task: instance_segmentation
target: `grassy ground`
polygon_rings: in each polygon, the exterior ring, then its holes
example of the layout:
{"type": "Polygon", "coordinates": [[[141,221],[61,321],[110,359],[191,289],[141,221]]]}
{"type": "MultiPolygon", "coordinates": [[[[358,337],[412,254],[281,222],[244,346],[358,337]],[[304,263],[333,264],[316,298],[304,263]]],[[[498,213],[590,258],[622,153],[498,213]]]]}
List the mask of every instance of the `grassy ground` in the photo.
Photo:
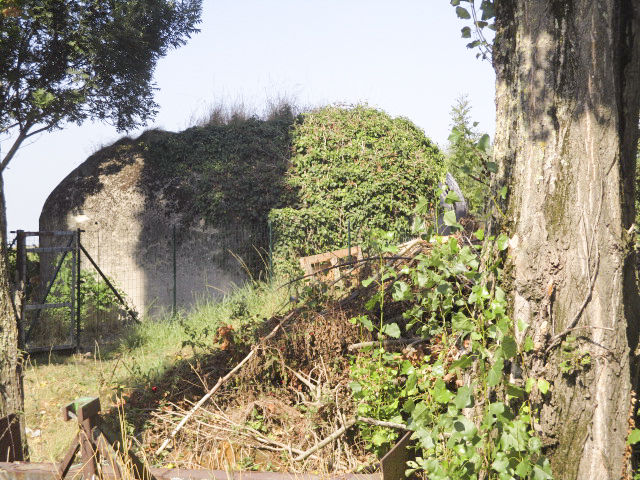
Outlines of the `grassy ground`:
{"type": "Polygon", "coordinates": [[[182,312],[177,318],[149,319],[123,333],[120,341],[110,345],[96,346],[93,351],[70,356],[40,355],[29,358],[25,370],[25,405],[31,461],[60,461],[78,427],[71,422],[63,422],[60,412],[62,406],[81,396],[100,396],[103,412],[114,406],[133,391],[162,395],[154,387],[161,378],[177,364],[187,361],[200,349],[216,347],[212,343],[217,341],[224,342],[224,336],[219,329],[232,327],[237,333],[271,316],[286,302],[287,292],[263,283],[255,283],[240,288],[220,301],[202,303],[189,312],[182,312]]]}

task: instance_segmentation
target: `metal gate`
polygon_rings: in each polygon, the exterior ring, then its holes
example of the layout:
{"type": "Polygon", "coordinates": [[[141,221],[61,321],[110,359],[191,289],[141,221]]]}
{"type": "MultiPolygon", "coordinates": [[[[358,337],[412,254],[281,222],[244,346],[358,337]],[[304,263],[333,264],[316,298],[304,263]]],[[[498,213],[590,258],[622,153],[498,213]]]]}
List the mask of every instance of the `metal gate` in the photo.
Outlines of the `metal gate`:
{"type": "Polygon", "coordinates": [[[130,306],[113,282],[100,268],[81,243],[81,229],[73,231],[27,232],[20,230],[16,231],[15,268],[16,289],[21,293],[19,305],[20,325],[20,348],[30,353],[46,351],[77,350],[81,345],[81,337],[87,341],[100,321],[96,316],[98,310],[108,310],[112,317],[114,308],[119,319],[138,321],[136,312],[130,306]],[[81,269],[82,258],[88,261],[85,271],[81,269]],[[92,324],[94,328],[86,331],[92,324]],[[95,282],[102,282],[101,287],[95,282]]]}
{"type": "Polygon", "coordinates": [[[16,280],[22,295],[20,312],[21,326],[20,331],[22,348],[29,352],[76,349],[79,345],[80,327],[79,316],[80,264],[80,254],[79,231],[27,232],[19,230],[16,237],[16,280]]]}

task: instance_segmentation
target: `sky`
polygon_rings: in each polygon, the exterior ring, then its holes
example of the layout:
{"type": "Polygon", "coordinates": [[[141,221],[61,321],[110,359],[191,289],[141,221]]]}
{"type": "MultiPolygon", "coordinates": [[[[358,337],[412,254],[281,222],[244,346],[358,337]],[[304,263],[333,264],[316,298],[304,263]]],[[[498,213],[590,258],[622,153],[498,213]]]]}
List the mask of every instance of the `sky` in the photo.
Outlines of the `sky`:
{"type": "MultiPolygon", "coordinates": [[[[300,106],[315,107],[336,103],[350,104],[365,103],[396,116],[407,117],[424,130],[429,137],[444,149],[451,129],[450,111],[457,98],[466,94],[472,108],[471,120],[479,122],[478,129],[493,138],[495,122],[494,88],[495,76],[490,63],[476,59],[476,52],[466,48],[466,41],[460,37],[460,29],[467,24],[458,18],[447,0],[204,0],[201,32],[193,36],[187,45],[171,52],[158,63],[155,73],[156,101],[160,107],[155,120],[146,127],[177,131],[183,130],[205,114],[209,106],[219,103],[243,103],[259,113],[268,102],[281,97],[292,99],[300,106]]],[[[32,137],[13,160],[4,176],[9,230],[37,231],[40,212],[47,197],[60,182],[94,152],[126,135],[105,124],[86,122],[81,126],[67,125],[61,130],[32,137]]],[[[6,138],[0,138],[0,152],[4,153],[11,147],[6,138]]],[[[141,129],[127,134],[134,137],[142,133],[141,129]]]]}

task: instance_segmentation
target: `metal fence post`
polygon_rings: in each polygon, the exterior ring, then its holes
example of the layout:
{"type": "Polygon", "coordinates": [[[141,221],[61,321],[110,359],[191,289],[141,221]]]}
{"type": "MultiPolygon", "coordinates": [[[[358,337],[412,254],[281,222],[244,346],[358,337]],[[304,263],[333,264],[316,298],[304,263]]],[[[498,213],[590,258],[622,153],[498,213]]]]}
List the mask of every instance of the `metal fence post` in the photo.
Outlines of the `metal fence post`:
{"type": "Polygon", "coordinates": [[[177,310],[177,264],[176,253],[177,249],[176,246],[176,226],[174,223],[173,228],[173,297],[172,312],[175,317],[177,310]]]}
{"type": "Polygon", "coordinates": [[[272,281],[273,279],[273,252],[272,229],[272,221],[270,218],[268,221],[268,231],[269,253],[269,280],[272,281]]]}
{"type": "Polygon", "coordinates": [[[348,240],[348,254],[347,261],[350,262],[351,262],[351,223],[349,219],[348,221],[348,240]]]}
{"type": "Polygon", "coordinates": [[[76,279],[77,283],[76,290],[76,351],[79,351],[81,342],[80,343],[81,329],[81,287],[82,283],[81,278],[81,252],[80,248],[81,234],[82,229],[78,228],[76,235],[76,247],[75,245],[76,253],[76,279]]]}
{"type": "Polygon", "coordinates": [[[26,242],[26,236],[24,230],[17,230],[16,245],[16,264],[17,284],[21,291],[22,300],[20,303],[20,307],[18,327],[19,339],[19,343],[18,347],[22,350],[26,349],[25,320],[25,310],[24,305],[26,301],[27,269],[26,242]]]}

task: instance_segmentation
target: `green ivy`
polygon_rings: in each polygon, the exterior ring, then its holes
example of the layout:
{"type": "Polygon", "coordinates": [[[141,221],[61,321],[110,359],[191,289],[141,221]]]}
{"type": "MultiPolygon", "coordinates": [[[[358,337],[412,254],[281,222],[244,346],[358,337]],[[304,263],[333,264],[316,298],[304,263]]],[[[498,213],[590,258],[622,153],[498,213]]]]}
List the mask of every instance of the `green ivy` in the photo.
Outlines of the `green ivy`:
{"type": "Polygon", "coordinates": [[[368,248],[372,232],[377,229],[393,231],[401,236],[410,234],[413,212],[409,206],[415,204],[420,196],[435,198],[435,188],[444,175],[444,158],[438,147],[429,140],[422,131],[406,118],[393,118],[384,112],[364,105],[350,107],[329,106],[301,116],[293,127],[291,166],[287,174],[286,185],[289,191],[287,208],[272,210],[270,216],[273,222],[276,241],[276,262],[290,262],[290,259],[346,247],[348,224],[352,226],[352,244],[368,248]]]}

